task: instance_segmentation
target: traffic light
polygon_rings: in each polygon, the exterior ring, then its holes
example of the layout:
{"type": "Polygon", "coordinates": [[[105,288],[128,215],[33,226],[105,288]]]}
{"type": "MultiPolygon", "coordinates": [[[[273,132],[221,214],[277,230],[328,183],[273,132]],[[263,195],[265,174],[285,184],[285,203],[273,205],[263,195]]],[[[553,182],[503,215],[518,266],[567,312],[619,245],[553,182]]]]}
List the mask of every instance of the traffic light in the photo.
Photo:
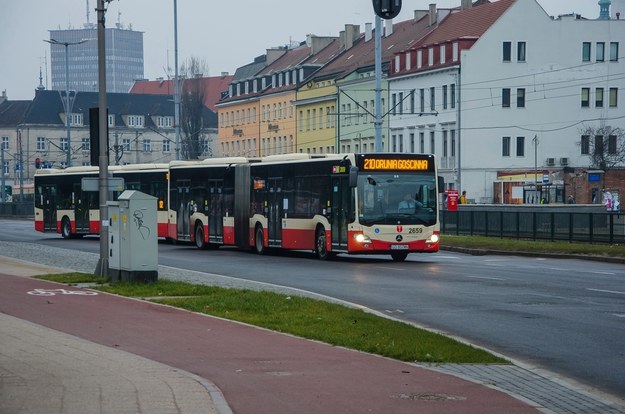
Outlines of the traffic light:
{"type": "Polygon", "coordinates": [[[41,167],[41,162],[40,158],[36,158],[35,161],[35,167],[36,169],[40,169],[41,167]]]}
{"type": "Polygon", "coordinates": [[[376,15],[384,19],[392,19],[396,17],[400,13],[402,4],[402,0],[372,0],[374,11],[376,15]]]}

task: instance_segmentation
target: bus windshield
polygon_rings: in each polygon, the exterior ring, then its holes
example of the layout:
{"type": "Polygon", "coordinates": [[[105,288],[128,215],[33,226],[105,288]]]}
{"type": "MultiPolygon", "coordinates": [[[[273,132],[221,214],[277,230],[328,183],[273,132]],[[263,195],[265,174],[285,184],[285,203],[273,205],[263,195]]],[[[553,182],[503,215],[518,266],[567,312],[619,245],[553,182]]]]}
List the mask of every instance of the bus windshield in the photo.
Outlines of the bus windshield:
{"type": "Polygon", "coordinates": [[[394,172],[377,172],[359,175],[357,188],[358,200],[358,216],[360,224],[368,226],[379,224],[416,224],[431,226],[436,224],[437,216],[437,191],[436,187],[437,181],[434,173],[394,172]]]}

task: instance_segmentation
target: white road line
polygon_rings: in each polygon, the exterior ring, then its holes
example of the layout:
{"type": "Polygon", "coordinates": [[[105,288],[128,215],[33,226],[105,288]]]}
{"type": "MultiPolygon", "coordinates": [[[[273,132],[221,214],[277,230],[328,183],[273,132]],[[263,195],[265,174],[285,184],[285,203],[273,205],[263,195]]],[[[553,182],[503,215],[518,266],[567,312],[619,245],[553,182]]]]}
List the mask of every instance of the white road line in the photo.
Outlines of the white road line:
{"type": "Polygon", "coordinates": [[[625,314],[613,314],[613,316],[621,318],[625,318],[625,314]]]}
{"type": "Polygon", "coordinates": [[[616,273],[612,272],[593,271],[589,272],[594,274],[609,275],[616,275],[616,273]]]}
{"type": "Polygon", "coordinates": [[[490,277],[472,276],[466,276],[464,277],[471,278],[479,279],[496,280],[503,281],[507,279],[502,278],[490,277]]]}
{"type": "Polygon", "coordinates": [[[587,288],[587,290],[592,291],[606,293],[610,293],[622,295],[625,295],[625,292],[608,290],[597,289],[587,288]]]}

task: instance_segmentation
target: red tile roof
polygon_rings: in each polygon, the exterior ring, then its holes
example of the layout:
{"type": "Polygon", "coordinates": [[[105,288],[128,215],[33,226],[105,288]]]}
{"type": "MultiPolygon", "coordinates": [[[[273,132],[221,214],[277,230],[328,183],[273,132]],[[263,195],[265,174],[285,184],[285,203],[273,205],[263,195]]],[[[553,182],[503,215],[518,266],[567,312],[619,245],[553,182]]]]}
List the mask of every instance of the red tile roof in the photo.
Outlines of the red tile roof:
{"type": "Polygon", "coordinates": [[[469,9],[455,11],[444,19],[434,31],[419,41],[417,47],[435,44],[464,37],[481,37],[501,16],[516,0],[500,0],[495,2],[476,5],[469,9]]]}
{"type": "MultiPolygon", "coordinates": [[[[200,79],[204,89],[204,103],[206,107],[216,112],[216,103],[220,100],[221,92],[228,90],[228,86],[232,79],[232,75],[227,75],[223,76],[207,77],[200,79]]],[[[173,95],[174,91],[174,87],[173,80],[156,80],[152,81],[136,81],[129,93],[142,94],[169,95],[173,95]]],[[[183,81],[183,92],[186,86],[183,81]]]]}

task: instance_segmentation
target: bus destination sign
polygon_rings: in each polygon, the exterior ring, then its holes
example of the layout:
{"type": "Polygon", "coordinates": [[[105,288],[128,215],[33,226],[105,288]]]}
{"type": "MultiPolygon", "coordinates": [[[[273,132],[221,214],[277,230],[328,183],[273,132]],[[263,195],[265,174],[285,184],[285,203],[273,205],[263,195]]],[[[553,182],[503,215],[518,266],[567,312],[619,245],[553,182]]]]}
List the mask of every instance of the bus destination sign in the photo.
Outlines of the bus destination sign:
{"type": "Polygon", "coordinates": [[[364,158],[364,163],[363,170],[390,170],[413,171],[427,171],[430,167],[428,159],[414,159],[382,158],[364,158]]]}

